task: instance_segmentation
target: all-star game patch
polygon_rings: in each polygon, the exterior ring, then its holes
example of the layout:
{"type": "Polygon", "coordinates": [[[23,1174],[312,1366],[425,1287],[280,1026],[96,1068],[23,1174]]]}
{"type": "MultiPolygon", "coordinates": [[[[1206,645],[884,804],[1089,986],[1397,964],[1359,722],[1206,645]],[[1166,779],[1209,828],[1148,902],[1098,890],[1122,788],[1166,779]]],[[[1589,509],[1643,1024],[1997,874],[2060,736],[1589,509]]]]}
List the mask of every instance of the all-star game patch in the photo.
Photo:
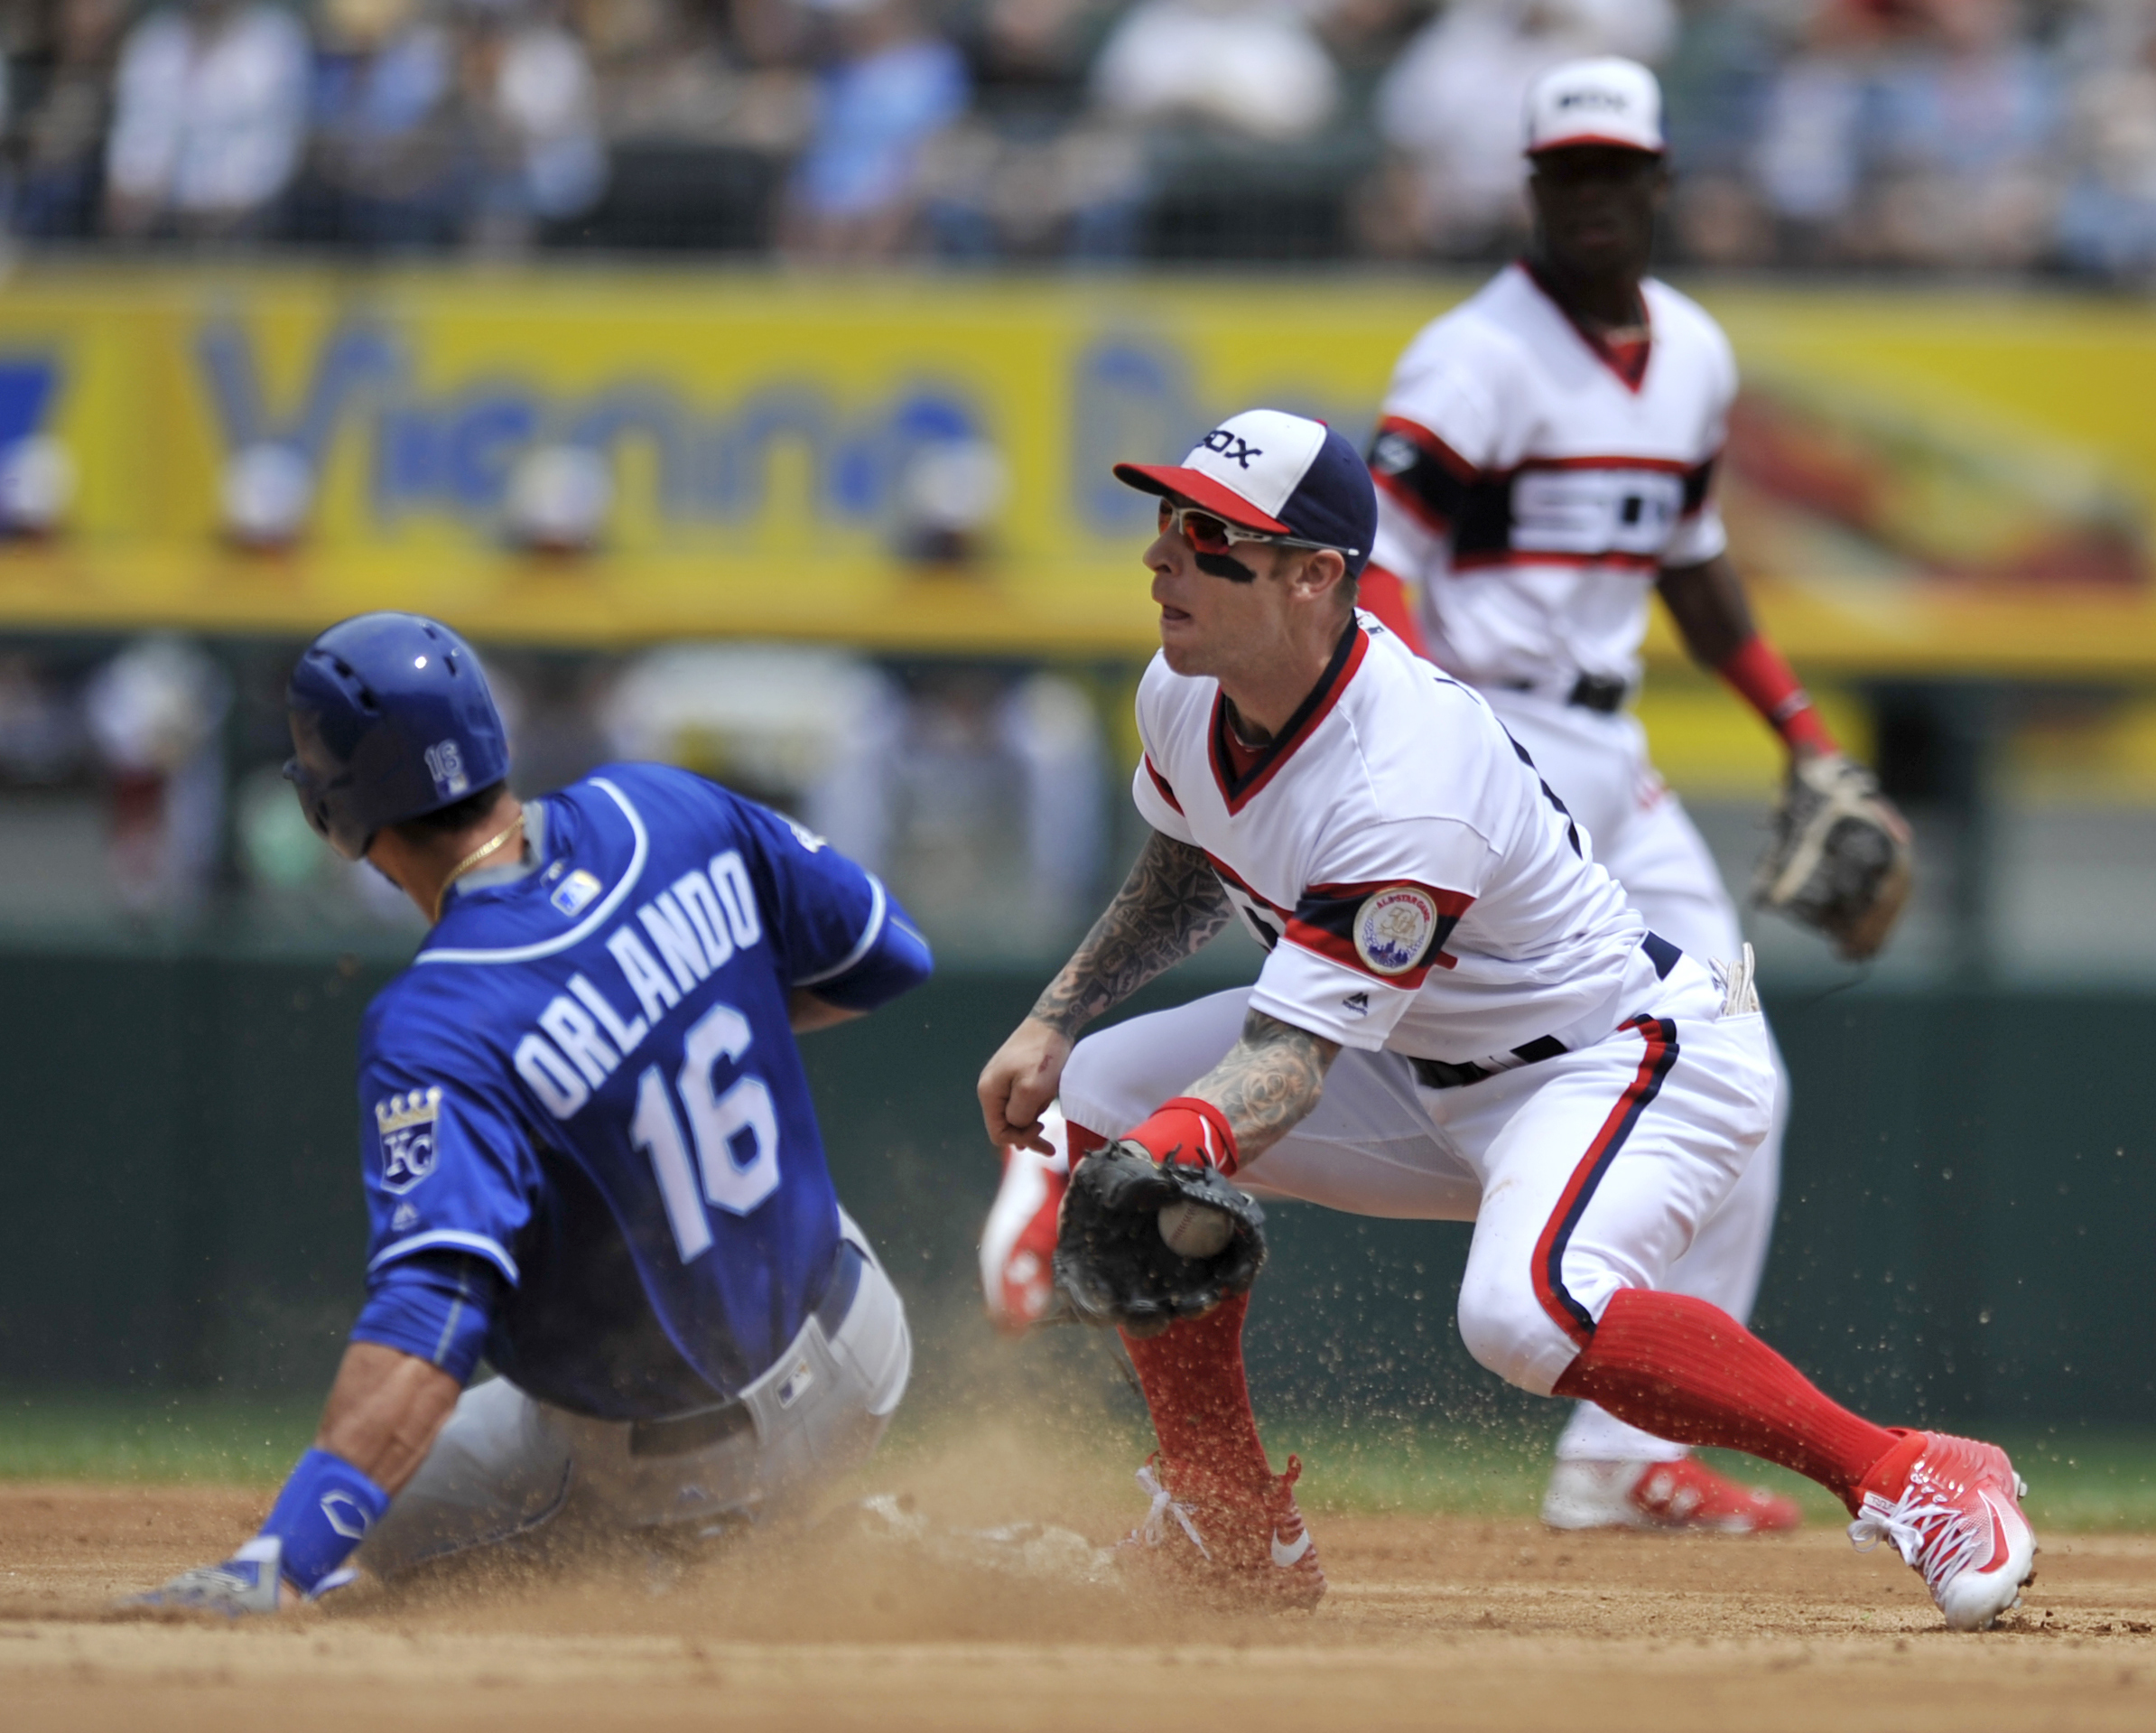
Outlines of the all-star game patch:
{"type": "Polygon", "coordinates": [[[1417,887],[1401,885],[1385,888],[1366,899],[1357,911],[1352,927],[1357,955],[1370,970],[1380,975],[1398,975],[1415,968],[1423,959],[1436,928],[1438,911],[1435,898],[1417,887]]]}

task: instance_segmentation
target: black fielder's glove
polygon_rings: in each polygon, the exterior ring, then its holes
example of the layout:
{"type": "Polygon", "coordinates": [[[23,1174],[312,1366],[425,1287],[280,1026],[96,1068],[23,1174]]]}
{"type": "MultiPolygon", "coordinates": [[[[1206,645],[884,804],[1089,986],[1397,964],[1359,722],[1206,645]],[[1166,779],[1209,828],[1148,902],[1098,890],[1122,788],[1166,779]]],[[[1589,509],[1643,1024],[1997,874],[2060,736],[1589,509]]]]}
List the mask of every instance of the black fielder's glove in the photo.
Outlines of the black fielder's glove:
{"type": "Polygon", "coordinates": [[[1775,820],[1775,834],[1756,871],[1753,900],[1829,936],[1844,957],[1858,961],[1873,955],[1884,943],[1910,892],[1914,852],[1907,822],[1881,794],[1872,773],[1837,752],[1793,760],[1775,820]]]}
{"type": "Polygon", "coordinates": [[[1126,1139],[1089,1154],[1076,1166],[1063,1204],[1053,1264],[1055,1283],[1077,1319],[1095,1325],[1119,1327],[1136,1337],[1156,1336],[1178,1319],[1203,1317],[1230,1297],[1248,1291],[1264,1264],[1263,1210],[1209,1166],[1157,1160],[1142,1143],[1126,1139]],[[1225,1235],[1217,1250],[1198,1257],[1177,1253],[1164,1236],[1164,1225],[1187,1245],[1201,1246],[1225,1235]]]}

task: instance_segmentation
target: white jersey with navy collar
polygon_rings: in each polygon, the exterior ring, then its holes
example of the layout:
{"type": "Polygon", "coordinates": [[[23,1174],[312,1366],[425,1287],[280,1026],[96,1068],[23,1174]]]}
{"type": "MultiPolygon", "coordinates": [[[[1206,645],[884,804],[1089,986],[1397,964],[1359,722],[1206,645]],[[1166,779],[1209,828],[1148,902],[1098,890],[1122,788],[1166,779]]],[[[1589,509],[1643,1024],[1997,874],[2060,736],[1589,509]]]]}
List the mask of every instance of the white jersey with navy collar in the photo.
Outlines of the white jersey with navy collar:
{"type": "Polygon", "coordinates": [[[1697,303],[1652,278],[1640,285],[1649,336],[1644,369],[1632,380],[1621,361],[1575,323],[1520,264],[1419,332],[1396,366],[1370,458],[1380,504],[1375,560],[1406,584],[1434,660],[1476,686],[1566,694],[1581,675],[1636,683],[1650,585],[1661,567],[1699,563],[1723,551],[1726,540],[1712,489],[1738,376],[1723,331],[1697,303]]]}
{"type": "Polygon", "coordinates": [[[1141,682],[1137,709],[1145,753],[1133,781],[1139,813],[1159,832],[1203,850],[1247,926],[1269,950],[1250,1007],[1344,1046],[1461,1063],[1481,1062],[1554,1039],[1572,1048],[1603,1038],[1667,970],[1674,955],[1652,943],[1616,883],[1594,862],[1591,843],[1478,694],[1417,658],[1369,614],[1360,614],[1310,698],[1255,764],[1240,775],[1226,748],[1224,707],[1216,680],[1176,675],[1157,655],[1141,682]]]}

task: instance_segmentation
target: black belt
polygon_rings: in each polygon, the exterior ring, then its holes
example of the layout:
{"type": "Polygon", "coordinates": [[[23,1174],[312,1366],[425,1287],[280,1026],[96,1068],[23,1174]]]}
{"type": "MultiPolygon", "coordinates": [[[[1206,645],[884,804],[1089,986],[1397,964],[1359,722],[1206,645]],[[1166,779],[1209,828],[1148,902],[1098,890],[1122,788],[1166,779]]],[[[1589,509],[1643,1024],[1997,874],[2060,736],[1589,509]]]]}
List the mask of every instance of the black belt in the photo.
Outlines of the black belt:
{"type": "Polygon", "coordinates": [[[1629,691],[1629,682],[1585,674],[1581,674],[1566,699],[1566,704],[1605,714],[1614,713],[1622,708],[1629,691]]]}
{"type": "MultiPolygon", "coordinates": [[[[1473,1062],[1457,1063],[1431,1058],[1411,1058],[1410,1064],[1415,1076],[1424,1086],[1435,1089],[1449,1089],[1482,1081],[1513,1067],[1490,1067],[1473,1062]]],[[[1510,1050],[1522,1066],[1557,1057],[1568,1050],[1562,1042],[1547,1035],[1510,1050]]]]}
{"type": "MultiPolygon", "coordinates": [[[[664,1420],[631,1421],[628,1449],[632,1457],[664,1457],[685,1454],[712,1446],[754,1429],[754,1418],[747,1403],[738,1399],[664,1420]]],[[[823,1292],[812,1309],[827,1339],[835,1336],[857,1298],[866,1261],[860,1248],[842,1237],[823,1292]]]]}
{"type": "MultiPolygon", "coordinates": [[[[1457,1063],[1430,1058],[1410,1058],[1410,1067],[1419,1084],[1433,1089],[1449,1089],[1479,1082],[1517,1067],[1488,1067],[1473,1062],[1457,1063]]],[[[1650,931],[1643,935],[1640,946],[1654,965],[1659,979],[1666,979],[1682,955],[1681,949],[1650,931]]],[[[1510,1050],[1520,1065],[1529,1065],[1555,1058],[1569,1050],[1562,1041],[1546,1035],[1510,1050]]]]}

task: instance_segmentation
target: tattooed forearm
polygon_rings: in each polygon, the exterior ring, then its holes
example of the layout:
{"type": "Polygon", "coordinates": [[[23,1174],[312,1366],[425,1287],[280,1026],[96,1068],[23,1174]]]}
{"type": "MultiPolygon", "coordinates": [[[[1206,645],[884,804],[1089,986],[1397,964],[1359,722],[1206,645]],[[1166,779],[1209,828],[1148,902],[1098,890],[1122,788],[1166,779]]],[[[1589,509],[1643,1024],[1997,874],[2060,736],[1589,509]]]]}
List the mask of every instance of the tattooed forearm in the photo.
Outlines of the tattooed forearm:
{"type": "Polygon", "coordinates": [[[1069,1036],[1209,940],[1227,921],[1231,910],[1225,892],[1201,850],[1153,832],[1119,893],[1080,946],[1034,1006],[1031,1016],[1069,1036]]]}
{"type": "Polygon", "coordinates": [[[1283,1137],[1318,1104],[1326,1072],[1341,1050],[1339,1045],[1259,1012],[1248,1012],[1240,1041],[1212,1071],[1193,1085],[1188,1093],[1213,1103],[1226,1114],[1235,1132],[1241,1165],[1246,1166],[1283,1137]]]}

